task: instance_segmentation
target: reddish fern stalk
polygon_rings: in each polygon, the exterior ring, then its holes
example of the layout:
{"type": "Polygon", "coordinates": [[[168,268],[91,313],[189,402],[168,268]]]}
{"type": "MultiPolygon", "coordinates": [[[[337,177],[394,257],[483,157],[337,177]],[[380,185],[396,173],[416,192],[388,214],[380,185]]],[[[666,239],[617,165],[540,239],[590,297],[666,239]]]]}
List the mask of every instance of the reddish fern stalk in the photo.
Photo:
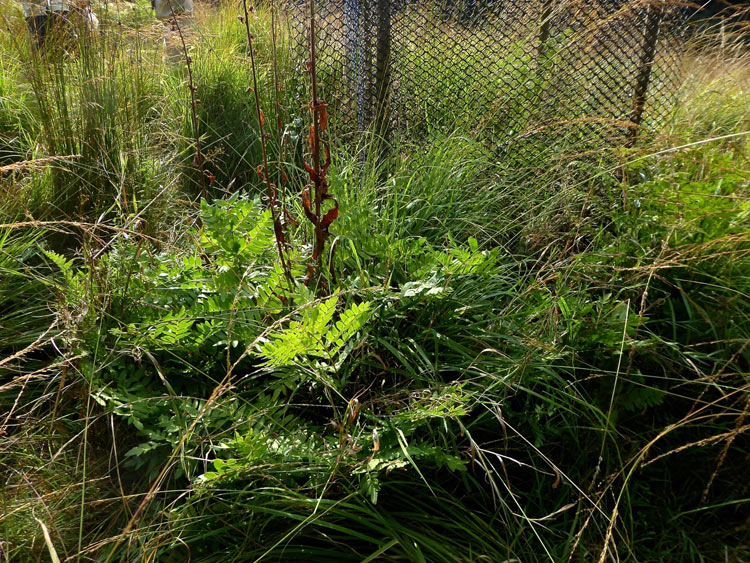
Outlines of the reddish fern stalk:
{"type": "Polygon", "coordinates": [[[326,103],[318,98],[317,91],[316,68],[316,58],[315,11],[314,0],[310,0],[310,58],[308,62],[308,67],[311,78],[312,100],[309,105],[312,116],[312,123],[308,139],[311,152],[311,164],[305,163],[305,168],[309,175],[311,181],[302,189],[302,201],[305,214],[314,227],[314,234],[313,263],[308,266],[308,283],[316,276],[321,283],[322,261],[331,223],[338,217],[339,209],[338,203],[328,191],[328,183],[326,177],[327,170],[330,164],[330,152],[327,144],[321,142],[321,134],[326,130],[328,119],[326,103]],[[333,203],[333,207],[322,216],[322,203],[330,199],[333,203]],[[321,143],[325,156],[325,162],[321,165],[321,143]]]}

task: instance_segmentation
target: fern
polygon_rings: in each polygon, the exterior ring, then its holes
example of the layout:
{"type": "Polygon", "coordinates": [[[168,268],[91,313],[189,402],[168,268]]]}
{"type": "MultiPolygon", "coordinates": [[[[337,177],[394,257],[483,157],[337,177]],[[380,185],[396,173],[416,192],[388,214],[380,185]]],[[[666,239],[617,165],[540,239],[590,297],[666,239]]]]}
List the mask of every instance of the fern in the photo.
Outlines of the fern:
{"type": "Polygon", "coordinates": [[[662,390],[648,385],[644,377],[639,373],[635,373],[631,375],[631,381],[625,383],[617,402],[619,407],[626,411],[636,412],[661,405],[663,403],[665,394],[662,390]]]}
{"type": "Polygon", "coordinates": [[[75,279],[73,267],[73,260],[66,260],[64,256],[51,250],[41,248],[42,253],[58,267],[64,278],[67,289],[73,289],[75,283],[75,279]]]}
{"type": "Polygon", "coordinates": [[[338,320],[333,323],[338,297],[332,297],[315,306],[302,311],[300,320],[291,322],[287,329],[273,334],[260,348],[259,355],[266,360],[265,365],[275,367],[292,365],[302,357],[310,357],[332,361],[363,326],[370,316],[371,304],[368,302],[352,305],[341,313],[338,320]]]}
{"type": "Polygon", "coordinates": [[[203,223],[201,238],[202,246],[211,253],[215,254],[219,263],[235,269],[241,265],[246,267],[257,262],[267,251],[272,250],[274,241],[273,222],[270,210],[264,209],[258,199],[250,200],[241,198],[236,194],[227,200],[216,202],[210,205],[203,201],[201,212],[203,223]]]}
{"type": "Polygon", "coordinates": [[[496,271],[499,255],[496,249],[488,251],[480,251],[477,240],[471,237],[468,241],[469,248],[454,246],[444,251],[436,251],[423,238],[412,245],[420,251],[422,256],[418,259],[420,264],[415,273],[412,280],[402,285],[402,297],[426,297],[439,298],[444,297],[451,293],[450,281],[459,276],[476,276],[485,277],[493,275],[496,271]]]}

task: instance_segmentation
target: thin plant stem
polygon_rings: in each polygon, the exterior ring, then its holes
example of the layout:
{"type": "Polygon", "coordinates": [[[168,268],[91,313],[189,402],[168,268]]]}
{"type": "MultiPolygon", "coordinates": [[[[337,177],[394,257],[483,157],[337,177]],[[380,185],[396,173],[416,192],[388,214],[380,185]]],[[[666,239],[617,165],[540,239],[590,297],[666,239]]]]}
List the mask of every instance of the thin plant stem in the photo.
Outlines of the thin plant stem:
{"type": "Polygon", "coordinates": [[[278,180],[281,191],[281,196],[280,203],[282,216],[288,216],[286,209],[286,188],[287,180],[282,168],[284,161],[285,144],[282,111],[282,107],[280,99],[280,83],[278,69],[277,38],[277,25],[278,21],[276,7],[273,3],[271,6],[271,26],[272,54],[273,74],[275,97],[275,116],[277,129],[278,155],[278,180]]]}
{"type": "Polygon", "coordinates": [[[188,74],[188,86],[190,91],[191,105],[191,120],[195,138],[195,147],[194,166],[198,169],[199,175],[199,184],[201,188],[201,192],[204,199],[208,199],[207,189],[206,189],[203,166],[204,161],[202,153],[202,149],[198,125],[197,106],[200,102],[196,97],[197,88],[195,85],[192,69],[192,59],[189,55],[183,33],[173,8],[171,0],[167,0],[171,15],[171,22],[179,36],[188,74]]]}
{"type": "Polygon", "coordinates": [[[275,239],[280,261],[285,274],[290,284],[290,289],[293,289],[293,279],[290,266],[285,256],[283,234],[281,230],[281,224],[276,212],[277,202],[277,190],[270,180],[266,145],[265,120],[260,103],[257,80],[257,75],[252,34],[249,27],[249,12],[247,6],[247,0],[243,0],[244,21],[250,55],[254,97],[255,101],[263,163],[262,176],[267,190],[268,204],[274,224],[275,239]]]}
{"type": "Polygon", "coordinates": [[[276,29],[277,23],[276,8],[272,4],[271,9],[271,28],[272,50],[272,58],[273,74],[275,97],[275,113],[280,156],[278,160],[282,161],[281,155],[283,148],[283,124],[281,114],[282,107],[280,101],[280,84],[278,70],[277,38],[276,29]]]}
{"type": "Polygon", "coordinates": [[[310,106],[313,121],[309,138],[309,143],[311,150],[312,167],[308,167],[313,193],[314,208],[310,209],[309,195],[303,191],[303,201],[308,219],[314,224],[315,240],[313,254],[315,265],[310,267],[308,273],[308,283],[316,273],[320,277],[322,270],[322,262],[328,225],[335,219],[338,213],[337,207],[330,212],[331,216],[321,217],[321,207],[323,199],[333,199],[327,193],[326,171],[329,161],[327,149],[325,166],[321,166],[320,149],[320,139],[321,133],[324,128],[321,124],[321,113],[325,114],[327,123],[326,103],[318,99],[316,68],[316,41],[314,0],[310,0],[310,26],[309,30],[310,50],[310,57],[308,62],[311,79],[312,100],[310,106]]]}

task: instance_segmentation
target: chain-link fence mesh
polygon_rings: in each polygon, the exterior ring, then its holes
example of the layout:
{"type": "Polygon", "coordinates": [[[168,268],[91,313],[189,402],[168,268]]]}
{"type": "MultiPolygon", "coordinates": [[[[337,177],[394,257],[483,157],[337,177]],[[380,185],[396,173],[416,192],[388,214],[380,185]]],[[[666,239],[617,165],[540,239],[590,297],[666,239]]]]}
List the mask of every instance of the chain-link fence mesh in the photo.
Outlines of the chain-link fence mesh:
{"type": "Polygon", "coordinates": [[[521,148],[530,144],[578,143],[603,136],[630,143],[638,129],[656,125],[671,109],[680,73],[679,47],[685,8],[665,0],[311,0],[288,7],[293,37],[301,52],[309,52],[309,1],[315,1],[317,65],[321,93],[340,131],[361,131],[375,124],[380,130],[420,138],[432,130],[475,129],[488,130],[497,146],[521,148]]]}

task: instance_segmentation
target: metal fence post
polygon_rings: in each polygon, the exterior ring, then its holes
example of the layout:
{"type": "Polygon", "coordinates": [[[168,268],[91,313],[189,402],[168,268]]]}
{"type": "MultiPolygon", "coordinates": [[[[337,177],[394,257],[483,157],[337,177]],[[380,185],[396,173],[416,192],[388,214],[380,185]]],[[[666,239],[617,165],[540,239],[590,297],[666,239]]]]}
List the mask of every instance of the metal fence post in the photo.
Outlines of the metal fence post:
{"type": "Polygon", "coordinates": [[[642,122],[648,88],[651,80],[653,66],[662,22],[664,15],[664,7],[661,1],[659,6],[648,5],[645,25],[641,55],[635,81],[632,97],[632,109],[629,117],[632,124],[628,131],[625,144],[628,148],[634,145],[638,135],[638,131],[642,122]]]}
{"type": "Polygon", "coordinates": [[[538,55],[540,64],[545,62],[548,50],[547,45],[550,35],[550,21],[552,13],[552,6],[553,0],[543,0],[542,12],[541,15],[539,35],[539,42],[538,55]]]}
{"type": "Polygon", "coordinates": [[[390,122],[391,61],[391,0],[376,0],[377,14],[376,23],[377,27],[376,48],[376,64],[375,85],[376,102],[375,115],[375,132],[386,140],[389,136],[390,122]]]}

